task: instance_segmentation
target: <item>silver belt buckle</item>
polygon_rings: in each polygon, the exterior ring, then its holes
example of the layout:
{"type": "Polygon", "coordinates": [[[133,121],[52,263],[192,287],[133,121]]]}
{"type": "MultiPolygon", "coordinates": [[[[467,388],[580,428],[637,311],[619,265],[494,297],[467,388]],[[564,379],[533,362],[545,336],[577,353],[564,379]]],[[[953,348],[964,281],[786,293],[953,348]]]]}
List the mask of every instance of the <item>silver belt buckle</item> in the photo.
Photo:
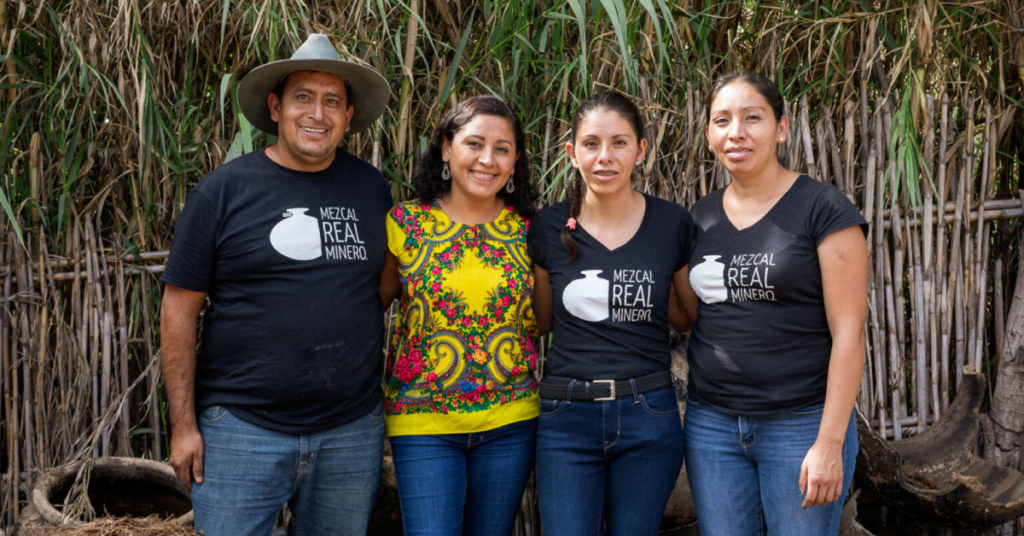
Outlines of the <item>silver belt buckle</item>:
{"type": "Polygon", "coordinates": [[[601,398],[595,398],[591,400],[596,401],[612,401],[616,400],[616,395],[615,380],[592,380],[591,383],[592,385],[601,384],[608,384],[610,391],[610,396],[601,398]]]}

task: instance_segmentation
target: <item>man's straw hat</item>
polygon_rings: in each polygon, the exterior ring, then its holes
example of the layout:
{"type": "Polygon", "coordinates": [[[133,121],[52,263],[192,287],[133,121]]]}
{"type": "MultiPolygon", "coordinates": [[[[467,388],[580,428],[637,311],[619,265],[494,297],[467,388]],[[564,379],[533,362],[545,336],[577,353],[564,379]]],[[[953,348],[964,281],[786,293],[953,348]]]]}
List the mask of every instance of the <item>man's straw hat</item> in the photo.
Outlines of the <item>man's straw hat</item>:
{"type": "Polygon", "coordinates": [[[317,71],[340,75],[351,89],[351,94],[347,95],[348,103],[355,107],[348,134],[355,134],[364,130],[383,114],[390,96],[388,83],[379,73],[370,67],[340,59],[339,55],[327,36],[320,34],[312,34],[290,59],[275,61],[255,68],[242,78],[237,93],[238,102],[245,117],[252,125],[269,134],[278,135],[278,125],[271,117],[267,101],[268,95],[286,75],[296,71],[317,71]]]}

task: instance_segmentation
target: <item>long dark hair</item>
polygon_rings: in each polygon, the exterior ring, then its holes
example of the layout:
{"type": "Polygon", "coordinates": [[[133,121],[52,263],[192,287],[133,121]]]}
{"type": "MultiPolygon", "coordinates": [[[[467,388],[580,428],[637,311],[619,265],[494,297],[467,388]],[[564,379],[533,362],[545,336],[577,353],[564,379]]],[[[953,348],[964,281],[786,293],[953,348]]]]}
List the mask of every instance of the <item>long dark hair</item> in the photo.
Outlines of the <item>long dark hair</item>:
{"type": "MultiPolygon", "coordinates": [[[[571,125],[571,138],[574,145],[579,127],[583,119],[592,112],[599,110],[610,110],[616,112],[631,125],[637,138],[637,142],[646,139],[645,130],[645,123],[642,112],[633,100],[619,93],[609,91],[595,94],[582,102],[574,114],[571,125]]],[[[576,219],[579,215],[585,192],[585,183],[578,168],[574,168],[569,184],[567,200],[569,208],[569,218],[576,219]]],[[[568,225],[562,229],[560,236],[561,241],[569,255],[568,263],[574,261],[579,253],[579,247],[573,236],[573,231],[568,225]]]]}
{"type": "Polygon", "coordinates": [[[765,76],[754,72],[732,72],[717,79],[706,101],[707,119],[710,123],[711,107],[716,97],[723,88],[735,82],[744,82],[750,85],[760,94],[764,97],[772,109],[776,122],[780,122],[785,113],[785,108],[783,96],[774,82],[765,76]]]}
{"type": "Polygon", "coordinates": [[[443,114],[435,127],[432,139],[426,152],[423,156],[420,171],[415,175],[413,184],[421,201],[429,202],[443,195],[451,189],[451,181],[442,180],[441,174],[443,169],[442,147],[445,140],[451,145],[456,133],[478,115],[491,115],[505,118],[509,123],[514,133],[515,150],[519,152],[519,156],[514,165],[514,174],[511,179],[514,186],[514,193],[508,193],[505,188],[501,188],[497,195],[510,205],[522,216],[528,218],[533,216],[539,195],[536,185],[531,181],[529,159],[523,130],[520,121],[510,106],[500,98],[485,95],[472,97],[464,100],[443,114]]]}

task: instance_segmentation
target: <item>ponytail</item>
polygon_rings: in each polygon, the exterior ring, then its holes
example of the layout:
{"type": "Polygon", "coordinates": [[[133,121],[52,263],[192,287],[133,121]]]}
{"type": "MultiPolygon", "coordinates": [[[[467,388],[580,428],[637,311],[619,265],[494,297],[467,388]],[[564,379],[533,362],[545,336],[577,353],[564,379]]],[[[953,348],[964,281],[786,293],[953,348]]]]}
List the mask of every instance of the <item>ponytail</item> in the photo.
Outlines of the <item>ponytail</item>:
{"type": "Polygon", "coordinates": [[[561,241],[569,255],[567,262],[572,262],[578,257],[579,251],[579,247],[571,232],[575,231],[576,220],[579,216],[585,192],[585,184],[579,170],[574,168],[572,177],[569,184],[567,201],[569,206],[569,221],[562,229],[560,235],[561,241]]]}

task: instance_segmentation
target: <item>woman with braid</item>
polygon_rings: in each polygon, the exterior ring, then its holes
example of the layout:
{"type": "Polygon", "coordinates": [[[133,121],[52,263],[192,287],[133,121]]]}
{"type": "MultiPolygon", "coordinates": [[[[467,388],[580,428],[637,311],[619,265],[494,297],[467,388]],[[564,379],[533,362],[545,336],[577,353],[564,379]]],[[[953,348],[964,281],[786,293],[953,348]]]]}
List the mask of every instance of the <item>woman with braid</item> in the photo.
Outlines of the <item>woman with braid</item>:
{"type": "Polygon", "coordinates": [[[669,312],[675,289],[683,285],[696,230],[692,218],[682,206],[634,191],[631,182],[647,149],[643,117],[635,103],[620,94],[605,91],[583,101],[573,117],[571,139],[565,147],[574,169],[567,200],[540,211],[532,221],[528,237],[529,252],[535,266],[534,309],[540,331],[552,330],[554,335],[540,388],[541,404],[537,442],[537,471],[542,521],[547,536],[655,535],[683,461],[683,434],[670,373],[669,312]]]}

